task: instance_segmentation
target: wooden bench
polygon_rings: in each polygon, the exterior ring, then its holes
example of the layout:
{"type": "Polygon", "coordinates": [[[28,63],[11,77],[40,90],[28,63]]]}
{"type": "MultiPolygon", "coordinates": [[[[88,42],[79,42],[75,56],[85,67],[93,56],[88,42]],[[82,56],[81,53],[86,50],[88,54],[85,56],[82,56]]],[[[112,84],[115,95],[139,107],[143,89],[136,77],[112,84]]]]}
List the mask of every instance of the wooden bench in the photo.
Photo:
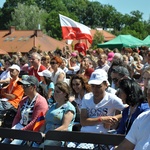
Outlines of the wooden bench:
{"type": "MultiPolygon", "coordinates": [[[[29,131],[17,130],[6,128],[0,128],[0,138],[2,139],[6,138],[19,139],[26,141],[33,142],[42,142],[43,138],[41,133],[37,132],[29,131]]],[[[28,145],[14,145],[10,144],[0,143],[0,149],[2,150],[6,149],[7,150],[42,150],[39,148],[35,148],[31,147],[28,145]]]]}
{"type": "MultiPolygon", "coordinates": [[[[92,133],[78,132],[74,131],[68,132],[70,131],[48,131],[46,135],[45,136],[45,140],[52,140],[70,142],[87,143],[99,144],[103,144],[109,146],[107,145],[112,145],[114,146],[119,145],[124,139],[125,137],[126,136],[117,134],[118,135],[112,134],[108,134],[92,133]]],[[[63,150],[63,149],[67,150],[71,149],[73,150],[78,148],[68,148],[65,146],[66,147],[52,146],[48,145],[47,147],[46,144],[44,150],[63,150]]]]}

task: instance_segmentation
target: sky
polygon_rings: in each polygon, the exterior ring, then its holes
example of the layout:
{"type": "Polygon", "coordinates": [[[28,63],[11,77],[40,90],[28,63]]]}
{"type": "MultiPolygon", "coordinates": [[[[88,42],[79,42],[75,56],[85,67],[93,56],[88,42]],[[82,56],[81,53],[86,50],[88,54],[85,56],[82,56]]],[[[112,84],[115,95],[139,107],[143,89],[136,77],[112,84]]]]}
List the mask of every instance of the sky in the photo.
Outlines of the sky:
{"type": "MultiPolygon", "coordinates": [[[[143,19],[147,21],[149,19],[150,13],[150,0],[90,0],[93,1],[97,1],[101,3],[102,4],[107,4],[111,5],[116,8],[117,11],[122,13],[123,14],[130,14],[131,11],[135,11],[138,10],[143,13],[143,19]]],[[[0,0],[0,7],[2,7],[4,3],[7,0],[0,0]]]]}
{"type": "Polygon", "coordinates": [[[6,0],[0,0],[0,6],[1,8],[6,0]]]}
{"type": "Polygon", "coordinates": [[[101,3],[102,4],[107,4],[111,5],[116,8],[117,11],[123,14],[130,14],[131,11],[135,11],[138,10],[143,13],[143,19],[147,21],[149,19],[150,13],[150,0],[90,0],[93,1],[97,1],[101,3]]]}

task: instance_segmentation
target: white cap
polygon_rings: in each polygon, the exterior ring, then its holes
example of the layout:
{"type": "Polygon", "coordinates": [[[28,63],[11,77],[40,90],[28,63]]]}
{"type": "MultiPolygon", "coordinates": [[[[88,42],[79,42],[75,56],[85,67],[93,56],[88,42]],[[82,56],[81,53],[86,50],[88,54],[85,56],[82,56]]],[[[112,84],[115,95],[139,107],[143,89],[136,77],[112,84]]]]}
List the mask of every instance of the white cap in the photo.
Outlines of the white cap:
{"type": "Polygon", "coordinates": [[[43,76],[51,78],[52,74],[49,70],[43,70],[42,72],[38,72],[39,77],[40,76],[43,76]]]}
{"type": "Polygon", "coordinates": [[[15,69],[19,71],[20,73],[20,67],[18,65],[14,64],[10,67],[8,68],[11,69],[15,69]]]}
{"type": "Polygon", "coordinates": [[[102,69],[96,69],[91,75],[90,79],[88,83],[89,84],[94,84],[99,85],[104,81],[106,81],[109,85],[107,72],[102,69]]]}

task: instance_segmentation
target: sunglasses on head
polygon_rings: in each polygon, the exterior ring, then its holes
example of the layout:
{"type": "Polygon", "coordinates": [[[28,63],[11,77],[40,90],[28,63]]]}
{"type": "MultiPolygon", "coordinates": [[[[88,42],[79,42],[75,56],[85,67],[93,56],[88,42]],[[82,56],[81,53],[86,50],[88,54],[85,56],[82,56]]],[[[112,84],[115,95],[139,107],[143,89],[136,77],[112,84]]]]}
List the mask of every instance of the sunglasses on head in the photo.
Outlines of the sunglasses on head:
{"type": "Polygon", "coordinates": [[[50,62],[50,64],[58,64],[55,62],[50,62]]]}

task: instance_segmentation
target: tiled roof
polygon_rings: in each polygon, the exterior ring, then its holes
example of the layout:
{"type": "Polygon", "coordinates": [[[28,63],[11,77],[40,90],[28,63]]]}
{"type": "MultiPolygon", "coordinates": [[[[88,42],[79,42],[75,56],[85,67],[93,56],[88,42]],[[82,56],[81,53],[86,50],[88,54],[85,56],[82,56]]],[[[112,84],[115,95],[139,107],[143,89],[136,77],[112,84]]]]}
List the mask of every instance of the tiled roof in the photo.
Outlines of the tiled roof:
{"type": "MultiPolygon", "coordinates": [[[[37,47],[39,49],[43,51],[52,51],[56,49],[57,48],[63,49],[63,48],[66,44],[66,40],[59,41],[55,39],[44,34],[43,33],[41,30],[16,30],[15,27],[10,27],[10,29],[8,30],[0,30],[0,55],[1,53],[5,54],[6,52],[10,53],[15,52],[27,52],[33,48],[33,47],[37,47]]],[[[116,37],[112,34],[106,31],[102,30],[97,30],[102,33],[104,37],[104,41],[108,41],[116,37]]],[[[93,38],[96,32],[96,30],[92,29],[91,32],[93,38]]],[[[87,43],[87,46],[90,47],[90,43],[87,42],[87,40],[81,40],[86,43],[87,43]]],[[[74,45],[79,41],[75,40],[73,41],[73,45],[74,45]]]]}
{"type": "Polygon", "coordinates": [[[59,48],[61,49],[66,45],[65,42],[59,41],[42,33],[42,31],[40,30],[15,30],[15,27],[11,27],[10,30],[5,30],[7,31],[1,30],[0,31],[0,49],[2,49],[8,52],[27,52],[33,48],[34,47],[36,47],[43,51],[51,51],[57,49],[55,48],[59,48]]]}
{"type": "Polygon", "coordinates": [[[5,54],[9,54],[7,52],[1,49],[0,50],[0,55],[5,54]]]}
{"type": "Polygon", "coordinates": [[[105,42],[111,40],[115,38],[116,36],[104,30],[98,30],[92,29],[91,32],[93,38],[95,36],[93,35],[97,32],[95,31],[100,31],[98,32],[102,33],[103,37],[104,35],[104,40],[105,42]]]}

